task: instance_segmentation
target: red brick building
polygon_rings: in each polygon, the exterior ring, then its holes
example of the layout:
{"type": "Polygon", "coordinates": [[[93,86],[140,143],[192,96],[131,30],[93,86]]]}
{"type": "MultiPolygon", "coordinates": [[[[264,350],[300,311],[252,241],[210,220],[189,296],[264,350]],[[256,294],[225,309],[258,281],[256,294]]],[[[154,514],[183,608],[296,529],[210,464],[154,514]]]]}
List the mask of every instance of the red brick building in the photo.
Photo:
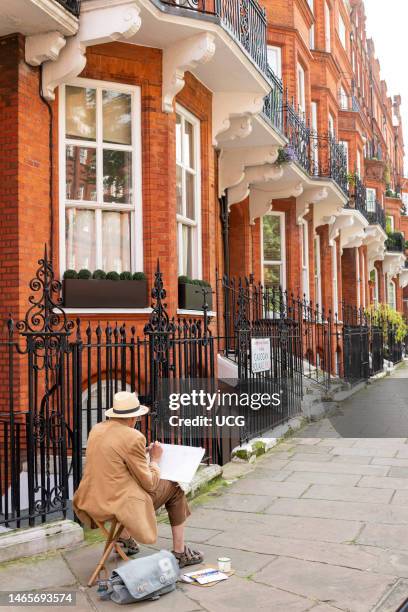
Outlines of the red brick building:
{"type": "MultiPolygon", "coordinates": [[[[404,148],[398,97],[389,97],[372,41],[366,38],[364,4],[361,0],[264,0],[265,11],[253,0],[233,3],[145,0],[49,0],[49,12],[32,2],[26,15],[17,4],[0,9],[0,285],[0,315],[4,319],[10,311],[17,318],[26,311],[29,281],[47,242],[59,278],[67,269],[112,272],[145,272],[150,289],[158,258],[165,281],[169,313],[200,317],[200,310],[178,304],[178,276],[207,280],[215,291],[216,271],[242,277],[251,275],[267,287],[280,286],[340,315],[342,301],[365,309],[372,301],[387,302],[402,312],[405,283],[405,242],[398,237],[406,232],[402,208],[404,148]],[[236,13],[227,7],[236,4],[236,13]]],[[[149,316],[149,299],[143,308],[122,306],[119,297],[115,307],[66,307],[68,315],[92,321],[121,319],[141,331],[149,316]]],[[[213,299],[212,315],[220,317],[213,299]]]]}

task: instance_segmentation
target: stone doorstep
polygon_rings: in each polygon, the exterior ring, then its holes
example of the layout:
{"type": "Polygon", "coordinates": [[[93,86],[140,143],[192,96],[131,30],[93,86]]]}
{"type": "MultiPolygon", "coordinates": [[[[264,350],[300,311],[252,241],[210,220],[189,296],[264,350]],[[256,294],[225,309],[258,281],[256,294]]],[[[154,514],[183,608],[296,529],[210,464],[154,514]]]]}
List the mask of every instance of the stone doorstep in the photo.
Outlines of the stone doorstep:
{"type": "Polygon", "coordinates": [[[77,544],[81,544],[84,539],[84,535],[82,527],[75,522],[65,519],[34,527],[15,529],[0,534],[0,563],[37,555],[54,550],[70,547],[77,544]]]}
{"type": "MultiPolygon", "coordinates": [[[[9,530],[0,533],[0,563],[19,559],[25,557],[29,557],[60,549],[69,548],[81,544],[84,540],[83,528],[76,522],[67,519],[44,524],[34,527],[9,530]]],[[[223,470],[218,464],[208,466],[200,466],[192,482],[187,485],[181,485],[189,499],[196,497],[205,486],[221,477],[223,470]]],[[[166,513],[164,508],[156,514],[166,513]]]]}

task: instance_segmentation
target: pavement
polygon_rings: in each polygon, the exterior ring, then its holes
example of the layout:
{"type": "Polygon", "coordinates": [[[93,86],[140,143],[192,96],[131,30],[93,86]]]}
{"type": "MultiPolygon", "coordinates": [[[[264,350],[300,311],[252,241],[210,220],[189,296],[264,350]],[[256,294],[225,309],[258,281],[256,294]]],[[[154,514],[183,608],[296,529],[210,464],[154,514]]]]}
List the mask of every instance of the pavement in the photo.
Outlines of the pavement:
{"type": "MultiPolygon", "coordinates": [[[[205,552],[207,563],[215,563],[219,556],[231,557],[235,573],[229,580],[210,588],[180,585],[176,591],[155,602],[136,604],[138,611],[217,612],[252,609],[278,612],[331,612],[338,610],[357,612],[395,612],[408,595],[408,437],[390,437],[388,419],[383,419],[383,435],[377,437],[361,436],[373,419],[381,420],[381,415],[395,403],[399,405],[394,416],[403,422],[405,418],[401,397],[408,395],[408,368],[406,364],[390,378],[380,380],[344,403],[334,416],[309,425],[294,437],[288,438],[254,464],[228,464],[224,472],[225,483],[196,502],[186,530],[187,541],[205,552]],[[350,423],[358,423],[353,437],[345,437],[344,431],[351,431],[350,423]]],[[[115,603],[99,601],[95,590],[85,586],[101,552],[102,544],[87,542],[79,548],[0,566],[0,591],[23,589],[75,591],[77,595],[75,610],[109,612],[118,609],[115,603]]],[[[171,548],[170,527],[167,523],[160,523],[157,548],[171,548]]],[[[151,547],[143,547],[143,554],[151,554],[151,547]]],[[[381,428],[378,422],[372,430],[379,433],[381,428]]],[[[113,557],[111,567],[120,563],[113,557]]]]}

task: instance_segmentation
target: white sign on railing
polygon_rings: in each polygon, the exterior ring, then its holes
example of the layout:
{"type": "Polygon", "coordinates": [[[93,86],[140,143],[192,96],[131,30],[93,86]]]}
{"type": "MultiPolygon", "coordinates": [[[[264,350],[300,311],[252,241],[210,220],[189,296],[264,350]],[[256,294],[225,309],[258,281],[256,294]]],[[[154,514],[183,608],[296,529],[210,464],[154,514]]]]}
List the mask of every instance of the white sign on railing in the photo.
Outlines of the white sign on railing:
{"type": "Polygon", "coordinates": [[[254,374],[263,372],[271,370],[271,353],[270,338],[251,338],[251,363],[252,371],[254,374]]]}

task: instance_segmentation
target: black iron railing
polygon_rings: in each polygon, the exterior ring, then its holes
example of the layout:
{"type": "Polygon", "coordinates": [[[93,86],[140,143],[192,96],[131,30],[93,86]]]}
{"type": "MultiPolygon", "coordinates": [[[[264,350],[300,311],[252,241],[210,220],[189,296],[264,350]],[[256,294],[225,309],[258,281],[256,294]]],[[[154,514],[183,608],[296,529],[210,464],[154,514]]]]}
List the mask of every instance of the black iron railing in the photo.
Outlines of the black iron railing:
{"type": "Polygon", "coordinates": [[[374,210],[367,210],[367,219],[371,225],[380,225],[385,231],[386,227],[386,218],[385,211],[380,202],[376,199],[375,206],[374,210]]]}
{"type": "Polygon", "coordinates": [[[311,155],[311,175],[323,178],[330,178],[334,180],[344,192],[347,192],[348,181],[347,178],[347,162],[346,153],[343,146],[337,142],[335,138],[329,133],[319,133],[315,131],[311,131],[310,135],[311,155]]]}
{"type": "Polygon", "coordinates": [[[272,85],[270,93],[265,97],[263,111],[264,116],[271,124],[274,127],[282,133],[284,132],[283,113],[283,86],[281,81],[268,66],[267,69],[267,75],[272,85]]]}
{"type": "Polygon", "coordinates": [[[394,252],[399,252],[403,253],[405,250],[405,240],[403,235],[399,232],[391,232],[393,233],[388,233],[388,237],[385,244],[387,251],[394,252]]]}
{"type": "Polygon", "coordinates": [[[351,182],[349,188],[349,201],[347,206],[356,210],[360,212],[364,217],[368,219],[367,203],[366,194],[366,187],[357,174],[354,174],[351,182]]]}
{"type": "Polygon", "coordinates": [[[285,135],[289,143],[288,152],[289,158],[293,157],[293,161],[297,161],[304,170],[309,173],[312,171],[311,144],[310,139],[311,137],[309,128],[306,124],[303,117],[295,111],[292,105],[288,103],[285,103],[284,108],[284,121],[285,135]]]}
{"type": "Polygon", "coordinates": [[[68,11],[74,15],[74,16],[79,17],[80,11],[81,0],[56,0],[58,4],[62,6],[68,11]]]}
{"type": "Polygon", "coordinates": [[[265,10],[260,6],[256,0],[161,0],[162,3],[180,9],[186,9],[196,13],[207,14],[214,15],[219,18],[221,24],[245,50],[260,69],[265,73],[267,69],[267,54],[266,35],[267,27],[265,10]]]}

